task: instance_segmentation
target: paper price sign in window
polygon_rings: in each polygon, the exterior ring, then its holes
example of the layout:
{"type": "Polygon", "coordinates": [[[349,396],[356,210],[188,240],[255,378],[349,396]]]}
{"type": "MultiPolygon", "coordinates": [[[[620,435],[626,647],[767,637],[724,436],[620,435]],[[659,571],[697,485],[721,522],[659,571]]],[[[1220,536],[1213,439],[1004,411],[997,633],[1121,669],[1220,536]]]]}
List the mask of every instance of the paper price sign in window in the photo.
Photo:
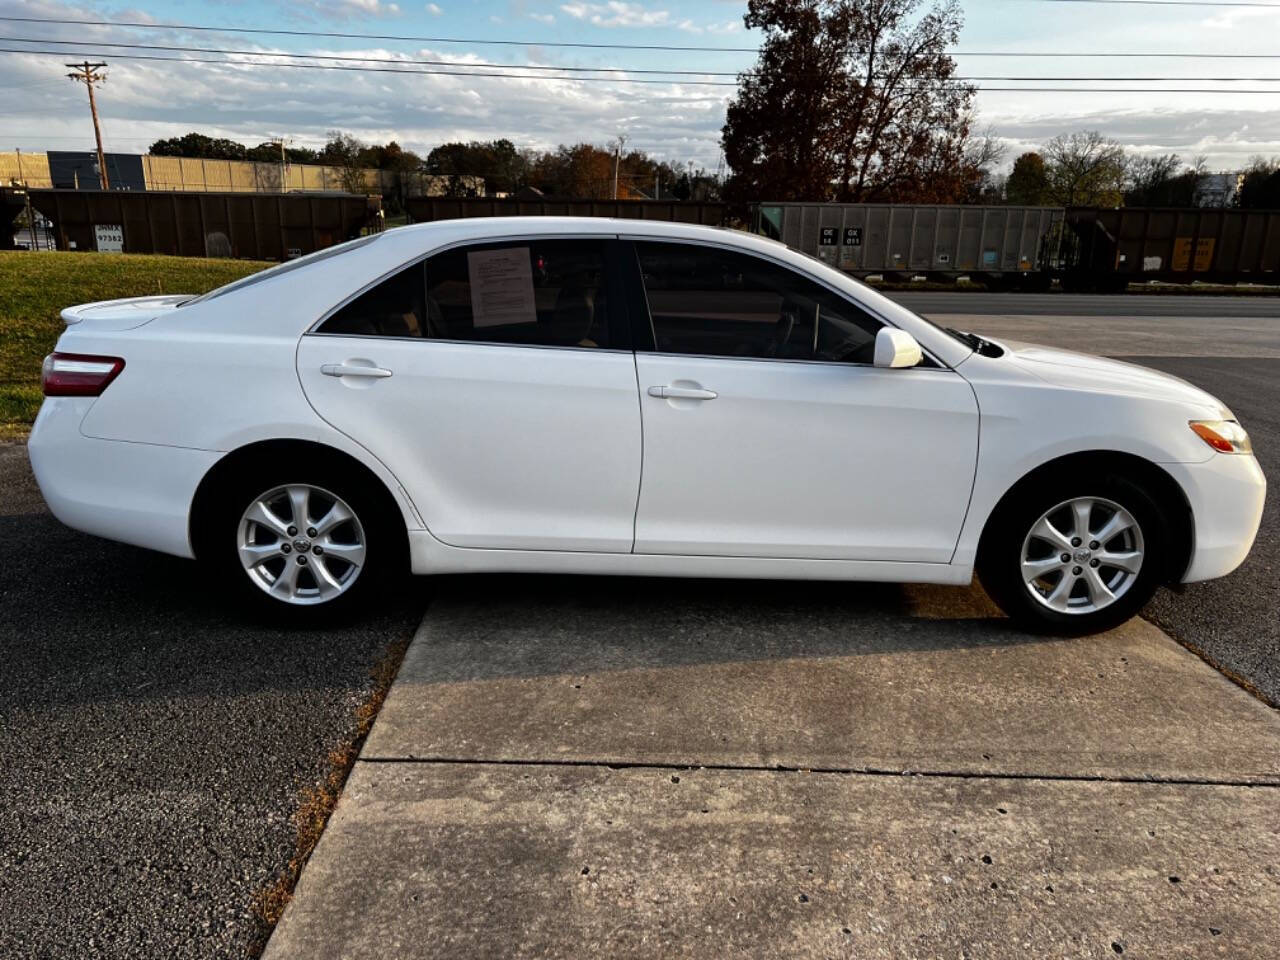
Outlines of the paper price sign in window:
{"type": "Polygon", "coordinates": [[[477,328],[536,322],[537,318],[529,247],[518,247],[505,249],[468,252],[468,264],[473,320],[473,326],[477,328]]]}

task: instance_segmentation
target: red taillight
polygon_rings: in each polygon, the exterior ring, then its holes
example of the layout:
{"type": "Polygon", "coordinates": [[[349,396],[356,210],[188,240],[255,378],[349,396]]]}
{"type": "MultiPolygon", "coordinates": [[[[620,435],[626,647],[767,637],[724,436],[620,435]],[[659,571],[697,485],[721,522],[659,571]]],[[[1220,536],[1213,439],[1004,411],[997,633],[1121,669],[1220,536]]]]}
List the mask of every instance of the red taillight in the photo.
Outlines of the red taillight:
{"type": "Polygon", "coordinates": [[[43,361],[41,381],[44,396],[99,396],[124,368],[125,361],[118,357],[53,352],[43,361]]]}

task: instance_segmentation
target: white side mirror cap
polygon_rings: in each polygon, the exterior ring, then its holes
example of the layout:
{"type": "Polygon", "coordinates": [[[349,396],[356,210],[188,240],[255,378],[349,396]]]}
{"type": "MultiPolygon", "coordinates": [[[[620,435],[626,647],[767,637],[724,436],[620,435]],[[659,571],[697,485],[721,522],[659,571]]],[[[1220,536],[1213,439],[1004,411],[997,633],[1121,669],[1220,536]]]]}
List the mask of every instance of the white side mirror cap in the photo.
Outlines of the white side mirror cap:
{"type": "Polygon", "coordinates": [[[874,363],[875,367],[892,368],[914,367],[922,361],[922,351],[916,339],[907,331],[892,327],[886,326],[880,329],[876,335],[874,351],[874,363]]]}

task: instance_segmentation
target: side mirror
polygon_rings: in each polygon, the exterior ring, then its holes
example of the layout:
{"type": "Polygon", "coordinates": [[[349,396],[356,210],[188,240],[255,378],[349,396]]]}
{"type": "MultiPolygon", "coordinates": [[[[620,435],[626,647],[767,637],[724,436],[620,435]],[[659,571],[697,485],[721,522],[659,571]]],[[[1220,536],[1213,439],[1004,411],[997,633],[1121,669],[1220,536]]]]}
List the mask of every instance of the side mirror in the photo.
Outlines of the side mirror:
{"type": "Polygon", "coordinates": [[[907,331],[885,325],[877,332],[874,349],[874,366],[886,368],[903,368],[917,366],[922,361],[922,351],[916,339],[907,331]]]}

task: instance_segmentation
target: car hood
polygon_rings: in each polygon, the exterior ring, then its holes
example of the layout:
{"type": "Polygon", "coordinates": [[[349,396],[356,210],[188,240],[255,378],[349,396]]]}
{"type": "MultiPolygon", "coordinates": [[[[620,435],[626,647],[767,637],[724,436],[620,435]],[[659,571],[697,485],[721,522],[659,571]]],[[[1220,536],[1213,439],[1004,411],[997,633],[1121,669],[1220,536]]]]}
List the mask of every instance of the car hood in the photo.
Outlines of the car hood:
{"type": "Polygon", "coordinates": [[[172,310],[192,298],[192,294],[180,294],[119,299],[89,303],[67,308],[61,312],[61,317],[68,326],[79,324],[91,325],[94,330],[105,332],[128,330],[145,324],[162,314],[172,310]]]}
{"type": "Polygon", "coordinates": [[[1071,351],[1015,341],[1000,340],[998,344],[1006,350],[1006,358],[1025,372],[1053,385],[1068,388],[1135,396],[1184,404],[1206,410],[1209,415],[1222,419],[1235,419],[1230,410],[1215,397],[1181,378],[1130,363],[1071,351]]]}

